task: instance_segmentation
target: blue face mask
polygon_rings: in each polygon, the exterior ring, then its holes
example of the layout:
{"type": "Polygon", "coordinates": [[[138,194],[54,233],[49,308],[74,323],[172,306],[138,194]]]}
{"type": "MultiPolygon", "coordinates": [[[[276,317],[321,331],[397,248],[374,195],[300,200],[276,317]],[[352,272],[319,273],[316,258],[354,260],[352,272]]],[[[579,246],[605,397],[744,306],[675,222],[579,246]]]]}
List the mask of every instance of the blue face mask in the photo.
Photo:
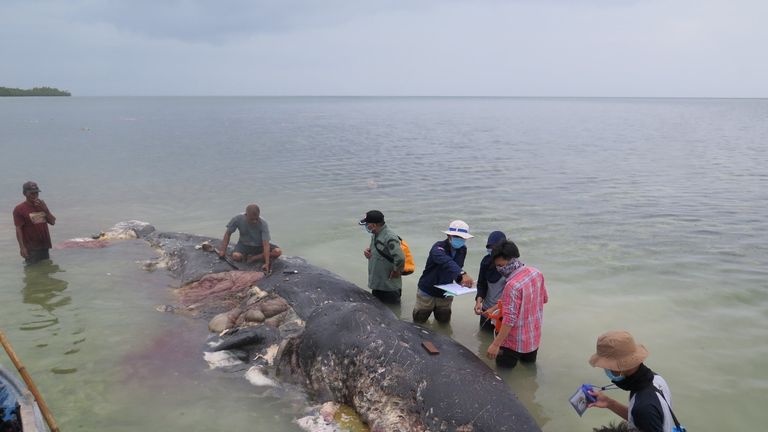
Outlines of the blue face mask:
{"type": "Polygon", "coordinates": [[[452,237],[450,243],[453,249],[458,249],[465,245],[465,241],[463,238],[457,237],[452,237]]]}
{"type": "Polygon", "coordinates": [[[609,369],[604,369],[606,376],[613,382],[619,382],[625,379],[627,377],[620,375],[616,375],[609,369]]]}
{"type": "Polygon", "coordinates": [[[373,233],[372,232],[368,225],[362,225],[362,227],[363,231],[369,234],[373,233]]]}

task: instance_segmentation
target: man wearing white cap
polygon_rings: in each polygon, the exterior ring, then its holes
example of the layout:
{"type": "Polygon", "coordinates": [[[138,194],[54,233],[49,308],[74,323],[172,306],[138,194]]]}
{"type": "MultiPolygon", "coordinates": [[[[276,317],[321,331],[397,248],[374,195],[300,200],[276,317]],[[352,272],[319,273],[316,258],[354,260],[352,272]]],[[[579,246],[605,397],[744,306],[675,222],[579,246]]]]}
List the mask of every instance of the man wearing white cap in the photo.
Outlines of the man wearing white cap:
{"type": "Polygon", "coordinates": [[[609,331],[598,337],[596,351],[589,360],[590,366],[603,368],[611,381],[619,388],[630,392],[629,405],[625,405],[596,390],[589,391],[597,399],[589,407],[607,408],[629,422],[630,430],[638,430],[642,432],[664,432],[683,431],[672,412],[670,391],[665,380],[643,364],[649,353],[643,345],[637,344],[631,334],[625,331],[609,331]]]}
{"type": "Polygon", "coordinates": [[[413,311],[413,322],[424,323],[434,311],[436,321],[443,323],[449,322],[451,317],[451,306],[453,298],[444,296],[446,292],[434,286],[455,282],[469,288],[474,284],[472,279],[463,269],[467,251],[465,241],[473,237],[469,232],[468,224],[460,220],[454,220],[444,232],[448,236],[445,240],[437,242],[432,246],[423,272],[418,283],[417,299],[413,311]]]}

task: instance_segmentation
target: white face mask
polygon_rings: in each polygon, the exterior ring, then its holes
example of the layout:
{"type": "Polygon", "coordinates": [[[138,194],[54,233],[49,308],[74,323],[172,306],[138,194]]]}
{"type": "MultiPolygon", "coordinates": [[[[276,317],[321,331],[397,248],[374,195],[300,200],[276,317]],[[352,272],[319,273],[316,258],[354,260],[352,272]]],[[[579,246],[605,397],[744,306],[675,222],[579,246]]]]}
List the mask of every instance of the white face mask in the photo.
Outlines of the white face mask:
{"type": "Polygon", "coordinates": [[[362,225],[362,230],[368,234],[372,234],[373,233],[372,231],[367,224],[366,225],[362,225]]]}

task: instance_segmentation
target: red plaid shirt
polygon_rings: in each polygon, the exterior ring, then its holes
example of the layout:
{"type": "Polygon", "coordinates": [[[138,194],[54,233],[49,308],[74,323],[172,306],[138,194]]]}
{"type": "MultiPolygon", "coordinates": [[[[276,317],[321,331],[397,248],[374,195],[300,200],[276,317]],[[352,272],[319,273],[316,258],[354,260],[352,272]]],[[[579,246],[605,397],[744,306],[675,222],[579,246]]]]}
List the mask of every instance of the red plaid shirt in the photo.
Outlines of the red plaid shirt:
{"type": "Polygon", "coordinates": [[[508,278],[501,298],[503,317],[503,325],[510,325],[511,329],[502,346],[520,353],[528,353],[538,349],[541,336],[541,328],[543,317],[543,306],[548,300],[548,295],[546,290],[542,273],[533,267],[524,266],[508,278]]]}

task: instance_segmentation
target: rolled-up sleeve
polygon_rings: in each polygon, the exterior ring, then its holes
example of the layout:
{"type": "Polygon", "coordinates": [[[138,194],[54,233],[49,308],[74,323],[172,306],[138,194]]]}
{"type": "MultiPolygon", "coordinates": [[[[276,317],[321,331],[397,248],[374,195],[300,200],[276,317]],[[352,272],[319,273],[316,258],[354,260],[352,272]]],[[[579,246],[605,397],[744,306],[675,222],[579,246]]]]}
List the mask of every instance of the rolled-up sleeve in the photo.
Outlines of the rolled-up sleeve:
{"type": "Polygon", "coordinates": [[[521,290],[519,284],[513,284],[510,290],[505,288],[502,298],[503,316],[503,323],[512,327],[514,326],[518,319],[522,301],[521,290]]]}

